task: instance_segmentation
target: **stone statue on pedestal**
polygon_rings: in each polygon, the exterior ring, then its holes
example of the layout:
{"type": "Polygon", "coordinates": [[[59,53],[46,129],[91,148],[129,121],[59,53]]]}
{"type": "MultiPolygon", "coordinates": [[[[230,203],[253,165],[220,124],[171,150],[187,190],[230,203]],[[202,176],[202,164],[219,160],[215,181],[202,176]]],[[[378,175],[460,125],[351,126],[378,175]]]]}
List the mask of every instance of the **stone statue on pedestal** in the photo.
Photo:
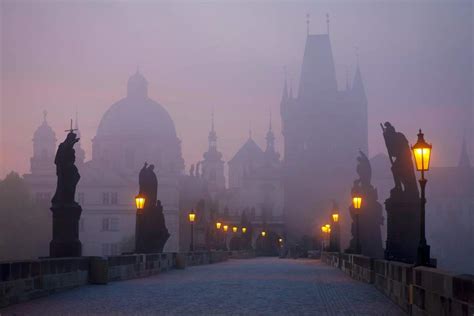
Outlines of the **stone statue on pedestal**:
{"type": "Polygon", "coordinates": [[[170,235],[166,227],[162,204],[160,200],[157,200],[158,181],[154,169],[154,165],[148,165],[145,161],[145,163],[139,174],[139,193],[145,197],[145,204],[142,212],[137,212],[136,225],[136,246],[135,251],[138,253],[155,253],[162,252],[165,244],[170,235]]]}
{"type": "Polygon", "coordinates": [[[359,215],[359,236],[360,250],[363,255],[375,258],[383,258],[383,251],[381,231],[381,227],[384,221],[382,213],[382,206],[378,201],[378,196],[377,189],[372,186],[371,181],[372,171],[369,159],[362,151],[359,151],[360,156],[357,158],[358,164],[356,168],[359,178],[354,181],[352,189],[352,194],[359,193],[362,197],[361,209],[357,210],[351,205],[349,209],[350,214],[353,221],[351,228],[352,236],[350,243],[349,252],[354,252],[356,249],[356,229],[355,225],[356,210],[359,215]]]}
{"type": "Polygon", "coordinates": [[[416,257],[419,240],[420,214],[419,209],[420,202],[419,193],[414,170],[412,158],[412,154],[407,138],[401,133],[396,131],[394,127],[387,121],[382,127],[384,137],[390,161],[392,165],[391,170],[393,175],[395,187],[390,191],[390,196],[385,202],[387,214],[387,236],[385,254],[385,259],[413,263],[416,257]]]}
{"type": "Polygon", "coordinates": [[[77,257],[82,255],[82,245],[79,239],[79,221],[82,210],[81,206],[75,201],[75,195],[76,187],[80,179],[79,173],[75,163],[75,151],[73,147],[79,140],[73,130],[71,120],[71,128],[68,132],[66,139],[59,145],[54,162],[56,166],[57,184],[56,191],[52,199],[52,203],[51,210],[53,214],[53,238],[50,244],[50,257],[77,257]]]}

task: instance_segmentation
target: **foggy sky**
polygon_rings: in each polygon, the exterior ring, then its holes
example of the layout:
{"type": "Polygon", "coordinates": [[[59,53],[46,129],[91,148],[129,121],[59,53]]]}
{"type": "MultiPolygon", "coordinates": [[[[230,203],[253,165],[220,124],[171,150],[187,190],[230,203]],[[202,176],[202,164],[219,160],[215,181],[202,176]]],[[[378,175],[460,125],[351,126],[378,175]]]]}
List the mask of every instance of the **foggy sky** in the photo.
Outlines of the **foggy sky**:
{"type": "Polygon", "coordinates": [[[187,167],[199,160],[206,149],[212,107],[215,112],[219,148],[227,162],[247,138],[250,120],[254,139],[263,147],[271,108],[278,149],[282,150],[279,107],[283,81],[283,66],[287,66],[289,78],[296,92],[306,36],[305,14],[311,13],[310,33],[326,33],[325,13],[330,13],[330,35],[340,89],[345,87],[347,68],[352,79],[356,63],[355,46],[359,47],[361,68],[369,103],[369,150],[371,156],[385,151],[379,123],[389,120],[414,143],[419,127],[424,128],[426,139],[434,144],[433,161],[434,165],[455,165],[458,160],[463,132],[470,138],[471,162],[474,158],[472,139],[473,103],[473,28],[472,3],[468,1],[423,1],[391,2],[372,1],[290,2],[170,2],[121,2],[99,1],[76,2],[42,1],[1,1],[1,135],[3,139],[2,154],[0,158],[0,176],[13,169],[25,174],[29,169],[29,159],[32,154],[32,135],[42,120],[42,110],[49,111],[48,120],[55,131],[59,142],[63,140],[69,120],[78,108],[83,147],[86,151],[86,160],[91,159],[91,143],[102,115],[111,104],[125,96],[128,77],[135,72],[137,65],[149,82],[149,96],[164,106],[174,119],[187,167]]]}

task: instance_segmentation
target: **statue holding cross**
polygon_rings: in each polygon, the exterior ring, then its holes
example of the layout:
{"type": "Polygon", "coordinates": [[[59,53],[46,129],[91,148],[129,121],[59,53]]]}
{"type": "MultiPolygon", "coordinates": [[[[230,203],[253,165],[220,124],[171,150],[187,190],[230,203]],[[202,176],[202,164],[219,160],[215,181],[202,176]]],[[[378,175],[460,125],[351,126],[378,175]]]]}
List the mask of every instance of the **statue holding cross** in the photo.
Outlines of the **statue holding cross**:
{"type": "Polygon", "coordinates": [[[52,200],[53,205],[56,204],[73,204],[75,203],[74,199],[76,187],[80,177],[77,167],[75,165],[75,151],[73,147],[79,140],[74,132],[78,129],[72,129],[72,119],[70,129],[64,132],[68,132],[65,140],[59,145],[55,159],[57,179],[57,187],[56,192],[52,200]]]}
{"type": "Polygon", "coordinates": [[[80,175],[75,164],[75,151],[73,147],[79,140],[75,132],[77,130],[72,128],[72,119],[70,129],[65,131],[68,133],[65,140],[59,145],[55,159],[57,179],[57,187],[52,202],[51,210],[53,214],[53,238],[50,244],[50,257],[77,257],[82,255],[82,245],[79,239],[79,222],[82,211],[81,207],[75,200],[75,195],[76,187],[80,179],[80,175]]]}

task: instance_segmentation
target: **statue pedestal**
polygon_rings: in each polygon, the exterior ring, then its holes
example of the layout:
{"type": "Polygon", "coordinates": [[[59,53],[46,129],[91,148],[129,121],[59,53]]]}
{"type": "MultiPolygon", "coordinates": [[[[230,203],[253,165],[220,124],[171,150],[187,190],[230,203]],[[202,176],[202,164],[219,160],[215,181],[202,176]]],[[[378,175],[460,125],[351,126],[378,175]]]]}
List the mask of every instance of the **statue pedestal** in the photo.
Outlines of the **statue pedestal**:
{"type": "Polygon", "coordinates": [[[169,237],[169,234],[165,224],[165,221],[163,212],[163,208],[159,200],[156,206],[149,207],[144,209],[142,214],[137,214],[136,231],[136,244],[135,253],[161,253],[165,244],[169,237]]]}
{"type": "Polygon", "coordinates": [[[53,214],[53,238],[50,244],[50,257],[80,257],[82,254],[82,245],[79,239],[79,221],[82,210],[81,206],[76,203],[75,204],[65,205],[54,205],[50,208],[53,214]]]}
{"type": "Polygon", "coordinates": [[[385,254],[385,259],[410,263],[415,263],[417,257],[417,253],[420,237],[420,199],[417,197],[398,197],[391,193],[391,197],[385,201],[387,216],[387,236],[385,254]]]}

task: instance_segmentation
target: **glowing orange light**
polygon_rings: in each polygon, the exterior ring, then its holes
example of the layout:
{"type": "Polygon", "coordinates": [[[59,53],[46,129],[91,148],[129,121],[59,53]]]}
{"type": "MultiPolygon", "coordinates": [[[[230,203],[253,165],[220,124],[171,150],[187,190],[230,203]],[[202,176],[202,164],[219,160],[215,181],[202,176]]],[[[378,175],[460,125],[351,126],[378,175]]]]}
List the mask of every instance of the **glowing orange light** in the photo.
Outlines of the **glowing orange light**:
{"type": "Polygon", "coordinates": [[[332,218],[335,223],[337,223],[339,219],[339,214],[335,213],[333,215],[332,213],[332,218]]]}
{"type": "Polygon", "coordinates": [[[220,222],[216,222],[216,228],[219,229],[221,228],[222,223],[220,222]]]}
{"type": "Polygon", "coordinates": [[[238,227],[237,226],[233,226],[232,229],[232,230],[235,234],[238,230],[238,227]]]}
{"type": "Polygon", "coordinates": [[[427,143],[424,139],[424,135],[420,129],[418,134],[418,138],[417,142],[413,147],[412,145],[412,150],[415,158],[415,162],[416,168],[419,171],[427,171],[429,170],[430,160],[432,145],[427,143]]]}
{"type": "Polygon", "coordinates": [[[139,210],[143,210],[145,203],[145,197],[143,195],[139,194],[135,197],[136,208],[139,210]]]}
{"type": "Polygon", "coordinates": [[[247,229],[246,227],[242,227],[242,233],[246,233],[247,229]]]}
{"type": "Polygon", "coordinates": [[[262,237],[265,237],[266,236],[266,232],[264,231],[262,231],[261,234],[262,237]]]}
{"type": "Polygon", "coordinates": [[[224,225],[223,228],[224,232],[227,232],[228,230],[228,225],[224,225]]]}
{"type": "Polygon", "coordinates": [[[192,224],[194,222],[196,218],[196,215],[193,209],[188,215],[189,216],[189,220],[192,224]]]}

